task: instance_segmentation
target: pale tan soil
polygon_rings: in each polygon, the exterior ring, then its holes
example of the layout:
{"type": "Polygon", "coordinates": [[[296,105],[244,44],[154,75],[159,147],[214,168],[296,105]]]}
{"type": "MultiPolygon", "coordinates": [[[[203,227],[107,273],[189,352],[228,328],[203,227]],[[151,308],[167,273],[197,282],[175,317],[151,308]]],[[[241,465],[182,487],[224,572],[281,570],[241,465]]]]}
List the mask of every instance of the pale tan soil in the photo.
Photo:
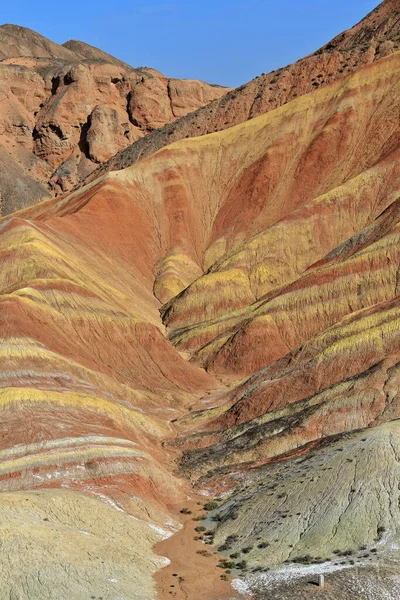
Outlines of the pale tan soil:
{"type": "Polygon", "coordinates": [[[172,598],[176,600],[228,600],[235,597],[229,581],[223,581],[220,577],[225,571],[217,567],[219,555],[215,554],[212,546],[205,545],[200,541],[195,541],[194,536],[201,535],[194,530],[200,523],[192,519],[202,511],[202,504],[208,500],[203,496],[192,496],[191,500],[184,505],[192,511],[192,515],[181,515],[182,528],[178,533],[157,545],[155,549],[160,555],[168,557],[172,564],[156,572],[155,579],[158,591],[157,600],[168,600],[172,598]],[[212,556],[206,557],[201,555],[196,552],[204,549],[208,550],[212,556]]]}

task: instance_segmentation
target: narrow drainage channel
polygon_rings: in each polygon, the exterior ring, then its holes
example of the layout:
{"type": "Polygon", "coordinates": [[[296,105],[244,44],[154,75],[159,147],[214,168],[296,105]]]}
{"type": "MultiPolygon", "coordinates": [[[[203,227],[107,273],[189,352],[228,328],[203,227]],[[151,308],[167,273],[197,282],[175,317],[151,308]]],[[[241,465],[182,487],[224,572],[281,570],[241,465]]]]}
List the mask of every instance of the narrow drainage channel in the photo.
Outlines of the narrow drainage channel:
{"type": "Polygon", "coordinates": [[[180,514],[180,520],[183,526],[181,530],[168,539],[162,541],[155,546],[155,551],[159,554],[166,557],[171,561],[169,565],[159,570],[155,576],[157,592],[157,600],[235,600],[240,598],[230,585],[230,576],[225,581],[221,576],[225,572],[218,567],[221,556],[214,550],[213,546],[204,544],[200,537],[201,532],[195,531],[196,527],[202,526],[201,521],[193,520],[204,512],[203,506],[207,499],[203,496],[199,496],[192,494],[191,499],[184,503],[189,514],[180,514]]]}

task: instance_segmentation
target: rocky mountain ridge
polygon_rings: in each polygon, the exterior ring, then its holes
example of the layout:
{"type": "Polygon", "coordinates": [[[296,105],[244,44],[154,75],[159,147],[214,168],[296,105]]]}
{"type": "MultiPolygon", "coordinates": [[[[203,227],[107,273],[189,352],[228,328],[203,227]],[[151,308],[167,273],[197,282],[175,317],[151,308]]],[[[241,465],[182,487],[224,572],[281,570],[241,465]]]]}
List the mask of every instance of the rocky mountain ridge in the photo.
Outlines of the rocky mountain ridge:
{"type": "Polygon", "coordinates": [[[0,165],[0,191],[2,198],[2,215],[44,198],[67,191],[117,152],[156,128],[174,120],[225,93],[226,89],[196,81],[171,79],[152,69],[135,69],[102,51],[81,42],[71,41],[61,46],[28,29],[12,25],[2,25],[0,29],[0,143],[2,151],[0,165]]]}
{"type": "Polygon", "coordinates": [[[296,98],[346,77],[360,67],[371,63],[384,57],[400,48],[400,10],[397,0],[385,0],[359,23],[352,28],[339,35],[314,53],[301,59],[294,63],[266,74],[262,74],[243,86],[229,92],[205,108],[201,108],[174,123],[154,132],[148,137],[135,143],[119,153],[92,175],[92,179],[107,171],[123,169],[146,157],[172,142],[189,137],[203,135],[228,128],[277,108],[296,98]]]}

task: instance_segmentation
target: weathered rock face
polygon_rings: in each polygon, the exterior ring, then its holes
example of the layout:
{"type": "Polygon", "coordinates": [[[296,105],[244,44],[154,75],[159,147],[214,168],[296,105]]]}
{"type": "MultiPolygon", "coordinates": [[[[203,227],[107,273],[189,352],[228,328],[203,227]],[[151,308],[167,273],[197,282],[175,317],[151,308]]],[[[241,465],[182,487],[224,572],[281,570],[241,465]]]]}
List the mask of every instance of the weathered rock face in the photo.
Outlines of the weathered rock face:
{"type": "Polygon", "coordinates": [[[0,58],[19,57],[33,57],[31,58],[42,57],[72,61],[76,59],[75,54],[66,47],[61,46],[55,43],[41,35],[27,28],[10,24],[0,25],[0,58]]]}
{"type": "MultiPolygon", "coordinates": [[[[301,575],[301,566],[307,576],[326,570],[330,573],[347,569],[353,564],[359,565],[358,578],[359,586],[355,586],[351,597],[357,599],[380,597],[394,598],[398,585],[398,579],[382,581],[379,587],[363,573],[362,566],[368,573],[377,559],[383,560],[387,546],[398,538],[399,510],[397,502],[390,508],[391,498],[398,498],[393,486],[398,484],[400,477],[397,455],[399,448],[399,421],[371,429],[336,438],[318,448],[311,449],[307,455],[294,457],[268,468],[259,468],[257,481],[248,480],[230,502],[218,508],[219,522],[215,538],[216,543],[224,547],[226,556],[233,553],[240,565],[242,560],[247,566],[241,570],[262,573],[257,577],[250,577],[245,587],[259,598],[307,598],[299,589],[297,578],[301,575]],[[293,588],[285,589],[283,585],[293,579],[293,588]],[[362,593],[367,587],[371,593],[366,596],[362,593]]],[[[342,582],[327,574],[330,597],[342,600],[349,596],[344,593],[342,582]]],[[[352,581],[350,573],[347,580],[347,587],[352,581]]]]}
{"type": "Polygon", "coordinates": [[[96,106],[90,116],[90,121],[86,137],[87,150],[89,157],[93,162],[100,163],[105,161],[109,156],[114,154],[125,145],[125,141],[130,132],[128,123],[122,125],[119,116],[118,111],[105,104],[101,104],[96,106]]]}
{"type": "MultiPolygon", "coordinates": [[[[400,52],[392,52],[337,81],[252,120],[213,135],[179,141],[123,171],[110,173],[79,190],[25,209],[0,221],[0,532],[0,587],[10,596],[44,599],[51,594],[71,600],[105,594],[146,600],[155,597],[151,574],[162,564],[152,551],[155,541],[175,531],[177,515],[189,492],[175,469],[206,493],[231,492],[220,504],[214,526],[217,547],[235,555],[237,571],[271,568],[268,576],[250,578],[245,588],[255,594],[274,593],[273,581],[299,565],[327,563],[329,569],[387,563],[398,558],[399,524],[400,313],[399,298],[400,146],[400,52]]],[[[47,59],[27,58],[23,67],[7,63],[8,73],[29,73],[33,63],[46,73],[53,93],[36,119],[35,149],[47,159],[36,158],[31,168],[60,164],[73,182],[73,168],[86,170],[86,162],[103,161],[110,143],[119,146],[125,133],[119,99],[128,79],[113,81],[116,65],[92,63],[58,65],[59,81],[47,59]],[[85,123],[77,132],[67,118],[73,105],[85,123]],[[88,82],[95,92],[87,115],[81,90],[88,82]],[[67,156],[68,144],[80,150],[67,156]]],[[[29,125],[29,105],[42,104],[40,94],[25,94],[26,105],[3,104],[29,125]]],[[[342,580],[331,587],[338,598],[366,599],[342,580]]],[[[140,83],[149,90],[166,84],[161,75],[140,83]]],[[[25,146],[22,140],[9,157],[10,170],[25,146]]],[[[154,94],[147,96],[154,104],[153,119],[162,119],[154,94]]],[[[207,600],[213,595],[212,577],[204,585],[207,600]]],[[[374,596],[385,589],[372,580],[374,596]]],[[[279,587],[283,599],[297,597],[279,587]]],[[[389,597],[397,600],[395,578],[389,597]]]]}
{"type": "Polygon", "coordinates": [[[0,143],[8,149],[0,167],[6,174],[11,161],[14,173],[18,169],[25,184],[18,191],[18,200],[10,190],[5,175],[0,180],[3,203],[3,215],[54,194],[67,191],[93,171],[96,167],[155,128],[162,126],[224,94],[226,89],[196,81],[185,81],[170,79],[151,69],[135,69],[99,50],[81,42],[67,42],[64,46],[60,46],[32,31],[21,27],[7,25],[0,27],[0,109],[0,143]]]}
{"type": "Polygon", "coordinates": [[[98,173],[126,168],[170,143],[184,138],[203,135],[228,128],[281,106],[294,99],[347,76],[361,66],[369,64],[400,49],[400,14],[397,0],[386,0],[352,29],[344,32],[313,54],[285,67],[267,74],[263,74],[246,84],[230,92],[213,102],[205,109],[200,109],[195,112],[137,142],[113,158],[98,173]]]}

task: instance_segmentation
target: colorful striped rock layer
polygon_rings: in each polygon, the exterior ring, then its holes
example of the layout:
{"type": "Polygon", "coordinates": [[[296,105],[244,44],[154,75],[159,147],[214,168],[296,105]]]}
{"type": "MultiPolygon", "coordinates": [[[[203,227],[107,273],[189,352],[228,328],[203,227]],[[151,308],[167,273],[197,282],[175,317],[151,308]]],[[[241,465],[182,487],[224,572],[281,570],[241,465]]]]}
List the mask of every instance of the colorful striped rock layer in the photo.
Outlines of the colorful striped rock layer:
{"type": "Polygon", "coordinates": [[[400,200],[400,52],[392,52],[341,79],[225,131],[179,141],[122,171],[109,173],[75,192],[28,208],[0,220],[0,600],[155,599],[154,573],[181,551],[178,571],[175,562],[158,576],[158,600],[216,600],[255,597],[314,598],[315,588],[290,582],[322,572],[330,574],[327,599],[398,598],[400,451],[400,308],[399,304],[400,200]],[[203,525],[200,494],[222,497],[205,507],[212,511],[203,525]],[[223,557],[218,570],[215,556],[206,549],[213,544],[223,557]],[[172,535],[157,552],[154,544],[172,535]]]}

